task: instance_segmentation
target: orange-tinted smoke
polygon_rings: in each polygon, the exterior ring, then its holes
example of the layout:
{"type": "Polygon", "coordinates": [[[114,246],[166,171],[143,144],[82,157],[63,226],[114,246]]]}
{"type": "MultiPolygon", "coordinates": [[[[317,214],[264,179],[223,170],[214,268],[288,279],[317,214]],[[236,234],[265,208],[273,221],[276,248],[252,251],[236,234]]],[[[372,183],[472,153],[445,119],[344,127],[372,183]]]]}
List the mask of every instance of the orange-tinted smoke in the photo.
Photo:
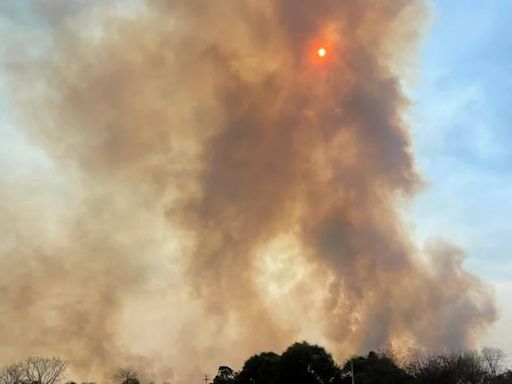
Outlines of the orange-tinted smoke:
{"type": "MultiPolygon", "coordinates": [[[[440,350],[471,345],[496,316],[488,286],[462,268],[463,252],[444,242],[433,242],[423,250],[414,244],[400,216],[400,205],[422,185],[411,150],[408,128],[401,117],[408,102],[401,91],[396,57],[406,56],[417,24],[424,18],[422,3],[409,1],[259,0],[169,0],[143,3],[130,14],[113,13],[100,3],[34,7],[41,20],[48,20],[49,48],[35,57],[21,54],[8,64],[13,94],[28,139],[46,152],[64,186],[60,197],[28,206],[20,203],[28,194],[7,194],[3,201],[17,225],[6,228],[13,240],[1,250],[0,335],[9,347],[0,351],[3,360],[48,351],[70,359],[81,375],[105,375],[117,365],[133,364],[150,376],[184,383],[222,363],[238,365],[248,354],[269,349],[279,350],[298,338],[326,344],[340,357],[390,344],[440,350]],[[321,62],[313,58],[319,43],[327,48],[329,59],[321,62]]],[[[48,188],[43,181],[35,190],[48,188]]]]}

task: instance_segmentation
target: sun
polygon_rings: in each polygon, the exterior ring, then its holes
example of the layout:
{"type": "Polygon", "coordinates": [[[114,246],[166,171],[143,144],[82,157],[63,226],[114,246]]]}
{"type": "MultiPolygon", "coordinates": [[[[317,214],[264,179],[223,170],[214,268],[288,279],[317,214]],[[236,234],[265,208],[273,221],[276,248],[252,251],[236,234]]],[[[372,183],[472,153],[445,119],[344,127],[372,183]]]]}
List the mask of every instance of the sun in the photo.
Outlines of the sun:
{"type": "Polygon", "coordinates": [[[327,54],[327,50],[323,47],[320,47],[317,51],[317,53],[318,57],[323,58],[325,58],[327,54]]]}

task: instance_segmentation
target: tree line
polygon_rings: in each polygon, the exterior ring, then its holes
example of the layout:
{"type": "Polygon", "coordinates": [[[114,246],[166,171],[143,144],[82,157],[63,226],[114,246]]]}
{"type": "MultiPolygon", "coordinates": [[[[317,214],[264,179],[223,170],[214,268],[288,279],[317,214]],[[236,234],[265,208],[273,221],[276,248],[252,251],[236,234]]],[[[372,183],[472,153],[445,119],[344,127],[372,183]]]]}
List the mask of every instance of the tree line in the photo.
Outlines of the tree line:
{"type": "Polygon", "coordinates": [[[391,352],[371,352],[366,356],[353,356],[339,366],[330,354],[322,347],[303,342],[293,344],[281,355],[271,352],[265,352],[250,357],[245,363],[241,371],[237,372],[227,366],[220,366],[212,384],[376,384],[512,384],[512,371],[505,368],[505,354],[498,349],[485,347],[480,351],[465,351],[460,353],[440,354],[425,354],[407,357],[400,363],[391,352]]]}
{"type": "MultiPolygon", "coordinates": [[[[468,351],[446,354],[423,354],[397,359],[392,352],[371,352],[365,356],[354,356],[339,364],[334,360],[333,356],[322,347],[304,342],[293,344],[281,354],[270,352],[259,353],[248,358],[239,372],[227,366],[220,366],[212,384],[400,384],[512,384],[512,371],[505,367],[505,355],[498,348],[484,348],[479,351],[468,351]]],[[[58,358],[30,357],[0,369],[0,384],[60,384],[64,382],[68,363],[58,358]]],[[[112,376],[113,384],[140,384],[138,371],[128,368],[115,370],[112,376]]],[[[77,384],[69,381],[65,384],[77,384]]]]}

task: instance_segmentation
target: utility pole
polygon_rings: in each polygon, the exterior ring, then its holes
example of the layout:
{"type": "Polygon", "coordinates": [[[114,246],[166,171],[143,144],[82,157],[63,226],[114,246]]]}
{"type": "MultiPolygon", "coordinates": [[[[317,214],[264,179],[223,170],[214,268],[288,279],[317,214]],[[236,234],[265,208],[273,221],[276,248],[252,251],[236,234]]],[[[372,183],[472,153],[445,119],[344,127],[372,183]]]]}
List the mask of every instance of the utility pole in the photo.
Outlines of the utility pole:
{"type": "Polygon", "coordinates": [[[204,384],[209,384],[208,381],[209,383],[209,379],[208,375],[205,374],[204,379],[203,377],[204,384]]]}
{"type": "Polygon", "coordinates": [[[351,378],[352,384],[355,384],[354,370],[353,363],[353,359],[351,359],[351,378]]]}

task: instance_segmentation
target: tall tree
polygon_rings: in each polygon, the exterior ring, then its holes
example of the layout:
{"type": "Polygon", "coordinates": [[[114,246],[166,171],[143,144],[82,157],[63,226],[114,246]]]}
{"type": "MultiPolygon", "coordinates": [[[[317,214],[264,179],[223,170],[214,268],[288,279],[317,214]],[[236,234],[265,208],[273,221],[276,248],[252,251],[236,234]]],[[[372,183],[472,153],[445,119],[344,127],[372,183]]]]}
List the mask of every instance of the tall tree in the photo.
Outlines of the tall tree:
{"type": "Polygon", "coordinates": [[[282,355],[280,361],[280,371],[279,380],[280,384],[337,384],[341,383],[342,373],[332,357],[324,348],[317,345],[312,345],[305,342],[296,343],[289,347],[282,355]]]}
{"type": "Polygon", "coordinates": [[[242,384],[273,384],[277,383],[279,371],[280,356],[273,352],[264,352],[250,357],[245,363],[242,370],[239,374],[237,379],[237,383],[242,384]]]}

